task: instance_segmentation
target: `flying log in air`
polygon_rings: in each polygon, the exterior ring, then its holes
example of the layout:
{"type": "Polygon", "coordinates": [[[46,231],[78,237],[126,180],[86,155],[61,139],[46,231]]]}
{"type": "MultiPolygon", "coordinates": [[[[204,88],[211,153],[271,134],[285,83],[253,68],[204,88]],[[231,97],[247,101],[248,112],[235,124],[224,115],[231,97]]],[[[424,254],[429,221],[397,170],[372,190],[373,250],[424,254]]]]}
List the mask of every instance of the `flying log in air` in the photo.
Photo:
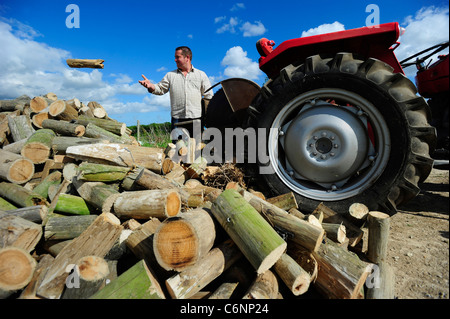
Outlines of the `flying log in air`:
{"type": "Polygon", "coordinates": [[[99,68],[103,69],[104,65],[103,64],[104,60],[100,59],[67,59],[66,62],[70,68],[99,68]]]}

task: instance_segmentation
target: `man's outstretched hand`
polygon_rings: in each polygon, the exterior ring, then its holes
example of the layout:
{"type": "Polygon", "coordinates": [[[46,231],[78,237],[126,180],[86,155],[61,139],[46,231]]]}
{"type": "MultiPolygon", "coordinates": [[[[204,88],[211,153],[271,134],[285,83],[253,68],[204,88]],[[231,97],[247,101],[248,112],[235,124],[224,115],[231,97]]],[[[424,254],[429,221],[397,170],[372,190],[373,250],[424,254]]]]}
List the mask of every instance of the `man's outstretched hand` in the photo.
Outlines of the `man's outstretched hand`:
{"type": "Polygon", "coordinates": [[[143,75],[142,76],[144,80],[140,80],[139,83],[143,86],[148,89],[153,89],[153,86],[151,82],[143,75]]]}

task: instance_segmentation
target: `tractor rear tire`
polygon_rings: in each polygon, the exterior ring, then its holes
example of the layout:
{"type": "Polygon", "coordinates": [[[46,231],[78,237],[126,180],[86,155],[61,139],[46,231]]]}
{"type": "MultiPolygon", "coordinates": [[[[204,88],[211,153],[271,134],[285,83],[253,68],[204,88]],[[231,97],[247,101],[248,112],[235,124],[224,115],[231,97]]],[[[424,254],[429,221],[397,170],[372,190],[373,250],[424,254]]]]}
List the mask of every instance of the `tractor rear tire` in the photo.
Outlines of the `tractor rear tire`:
{"type": "Polygon", "coordinates": [[[402,74],[393,72],[393,68],[381,61],[371,58],[364,60],[356,58],[350,53],[340,53],[332,57],[314,55],[297,64],[292,64],[282,69],[278,77],[267,81],[249,108],[249,126],[265,129],[267,141],[266,160],[258,159],[259,173],[275,195],[294,191],[301,211],[312,212],[321,202],[338,212],[346,212],[351,204],[357,202],[366,204],[370,210],[379,210],[392,215],[397,212],[397,207],[415,197],[420,191],[418,184],[424,181],[431,172],[433,161],[429,154],[434,148],[436,133],[434,128],[429,125],[430,111],[427,102],[421,97],[416,95],[417,91],[413,83],[402,74]]]}

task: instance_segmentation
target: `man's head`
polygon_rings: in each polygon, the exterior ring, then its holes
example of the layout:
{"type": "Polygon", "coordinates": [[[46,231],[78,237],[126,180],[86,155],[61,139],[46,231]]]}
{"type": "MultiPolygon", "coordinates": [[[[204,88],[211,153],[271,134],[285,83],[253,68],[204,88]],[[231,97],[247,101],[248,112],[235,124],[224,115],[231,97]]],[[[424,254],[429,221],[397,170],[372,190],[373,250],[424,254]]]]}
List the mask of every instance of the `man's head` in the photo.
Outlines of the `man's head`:
{"type": "Polygon", "coordinates": [[[175,61],[177,65],[178,68],[184,70],[189,70],[191,66],[192,56],[192,52],[189,47],[185,46],[180,46],[175,49],[175,61]]]}

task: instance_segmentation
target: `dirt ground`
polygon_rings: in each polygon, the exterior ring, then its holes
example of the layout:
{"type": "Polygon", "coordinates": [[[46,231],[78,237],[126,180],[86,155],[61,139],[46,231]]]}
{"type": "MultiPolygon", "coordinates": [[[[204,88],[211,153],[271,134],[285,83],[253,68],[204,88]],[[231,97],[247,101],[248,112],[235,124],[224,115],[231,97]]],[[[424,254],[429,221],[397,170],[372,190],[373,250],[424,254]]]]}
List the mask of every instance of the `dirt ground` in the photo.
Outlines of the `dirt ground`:
{"type": "Polygon", "coordinates": [[[395,286],[395,297],[399,299],[449,299],[449,170],[434,168],[428,178],[421,186],[421,192],[416,198],[399,208],[399,212],[391,217],[387,262],[394,268],[396,281],[395,286]]]}

